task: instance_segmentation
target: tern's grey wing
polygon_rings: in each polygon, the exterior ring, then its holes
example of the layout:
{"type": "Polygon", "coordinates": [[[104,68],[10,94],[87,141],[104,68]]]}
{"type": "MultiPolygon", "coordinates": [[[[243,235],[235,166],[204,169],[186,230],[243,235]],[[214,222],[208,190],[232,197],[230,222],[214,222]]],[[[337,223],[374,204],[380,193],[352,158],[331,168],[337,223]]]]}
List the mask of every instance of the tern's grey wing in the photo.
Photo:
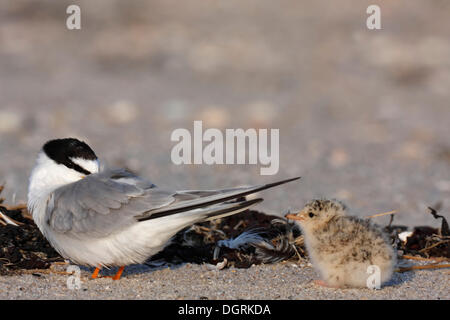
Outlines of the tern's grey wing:
{"type": "Polygon", "coordinates": [[[206,219],[211,215],[210,206],[232,200],[266,189],[298,179],[294,178],[258,186],[206,191],[173,191],[161,190],[154,185],[126,171],[120,170],[115,170],[87,176],[86,178],[56,190],[50,195],[46,215],[46,220],[55,231],[66,233],[70,233],[75,236],[83,234],[95,237],[106,236],[116,231],[121,230],[139,221],[144,221],[202,208],[205,208],[194,212],[200,218],[206,219]]]}
{"type": "Polygon", "coordinates": [[[47,208],[46,219],[49,224],[55,231],[77,235],[83,234],[95,237],[105,236],[131,225],[136,222],[135,216],[160,207],[168,205],[175,201],[176,192],[161,190],[154,185],[124,170],[113,170],[91,175],[72,184],[56,189],[50,196],[47,208]]]}

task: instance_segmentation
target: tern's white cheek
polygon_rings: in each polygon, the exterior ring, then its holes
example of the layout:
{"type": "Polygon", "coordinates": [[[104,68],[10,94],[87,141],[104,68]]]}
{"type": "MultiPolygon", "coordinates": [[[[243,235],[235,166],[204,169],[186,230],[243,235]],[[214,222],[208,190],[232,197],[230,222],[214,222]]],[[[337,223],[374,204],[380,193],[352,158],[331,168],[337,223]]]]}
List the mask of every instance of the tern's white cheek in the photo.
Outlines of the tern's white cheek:
{"type": "Polygon", "coordinates": [[[81,158],[71,158],[71,159],[73,162],[91,173],[98,173],[99,171],[99,163],[98,159],[94,160],[89,160],[81,158]]]}

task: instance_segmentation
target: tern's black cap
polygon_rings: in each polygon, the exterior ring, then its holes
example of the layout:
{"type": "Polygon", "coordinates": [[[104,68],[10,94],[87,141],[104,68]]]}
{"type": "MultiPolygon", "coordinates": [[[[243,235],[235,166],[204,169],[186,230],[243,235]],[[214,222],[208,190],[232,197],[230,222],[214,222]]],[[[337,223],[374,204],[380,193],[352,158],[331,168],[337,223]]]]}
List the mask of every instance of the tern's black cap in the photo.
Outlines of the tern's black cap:
{"type": "Polygon", "coordinates": [[[44,144],[43,149],[47,156],[59,164],[62,164],[70,168],[87,175],[91,173],[87,170],[76,164],[71,159],[78,158],[89,160],[96,160],[97,157],[94,151],[84,142],[74,138],[66,138],[64,139],[57,139],[48,141],[44,144]]]}

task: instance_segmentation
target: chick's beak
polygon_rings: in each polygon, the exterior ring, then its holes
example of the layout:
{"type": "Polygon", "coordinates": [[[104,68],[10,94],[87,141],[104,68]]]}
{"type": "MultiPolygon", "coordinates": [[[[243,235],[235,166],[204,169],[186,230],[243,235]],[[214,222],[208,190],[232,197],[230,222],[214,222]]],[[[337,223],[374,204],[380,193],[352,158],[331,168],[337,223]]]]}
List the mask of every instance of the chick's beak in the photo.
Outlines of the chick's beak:
{"type": "Polygon", "coordinates": [[[303,221],[305,220],[306,214],[305,212],[301,211],[295,214],[289,214],[285,215],[285,218],[294,220],[303,221]]]}

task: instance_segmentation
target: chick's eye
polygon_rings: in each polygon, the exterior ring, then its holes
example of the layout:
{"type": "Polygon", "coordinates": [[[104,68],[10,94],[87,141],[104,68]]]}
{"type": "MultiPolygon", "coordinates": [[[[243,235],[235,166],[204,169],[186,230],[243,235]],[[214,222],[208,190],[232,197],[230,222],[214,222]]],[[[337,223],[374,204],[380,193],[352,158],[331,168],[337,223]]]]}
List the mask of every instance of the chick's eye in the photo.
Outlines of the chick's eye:
{"type": "Polygon", "coordinates": [[[308,214],[310,218],[313,218],[315,215],[311,212],[308,214]]]}

